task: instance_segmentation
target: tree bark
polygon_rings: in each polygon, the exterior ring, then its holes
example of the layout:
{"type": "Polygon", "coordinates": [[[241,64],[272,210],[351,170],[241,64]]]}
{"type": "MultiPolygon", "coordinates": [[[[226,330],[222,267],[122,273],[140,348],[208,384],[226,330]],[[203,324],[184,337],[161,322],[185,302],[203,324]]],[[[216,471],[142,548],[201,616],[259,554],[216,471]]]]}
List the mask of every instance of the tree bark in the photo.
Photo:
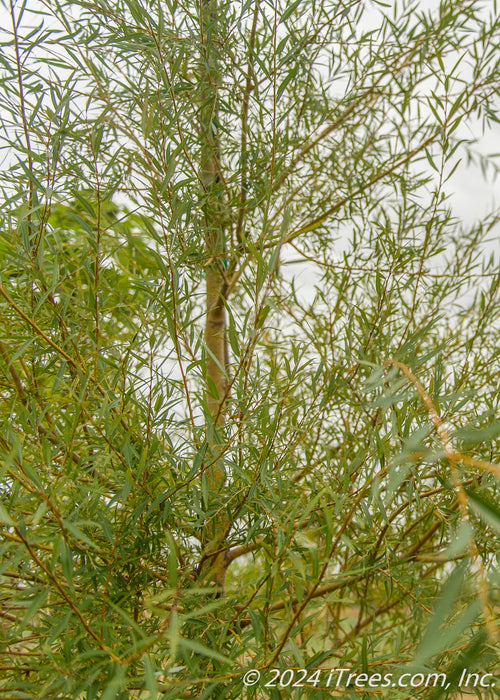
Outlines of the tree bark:
{"type": "Polygon", "coordinates": [[[219,452],[224,421],[224,405],[227,391],[226,350],[226,323],[225,300],[226,285],[224,272],[225,238],[223,215],[224,208],[223,204],[224,192],[220,159],[220,143],[218,133],[218,89],[220,82],[217,56],[218,52],[217,35],[217,0],[201,0],[200,7],[201,35],[200,90],[201,95],[200,122],[201,131],[200,176],[204,192],[203,218],[204,240],[206,256],[206,322],[205,329],[206,371],[206,398],[211,425],[206,434],[210,436],[207,457],[211,464],[208,468],[209,512],[214,508],[216,514],[209,518],[202,539],[203,550],[201,568],[208,571],[208,578],[216,586],[218,595],[224,592],[226,565],[224,552],[215,553],[223,547],[228,528],[228,518],[220,502],[225,480],[225,472],[219,452]]]}

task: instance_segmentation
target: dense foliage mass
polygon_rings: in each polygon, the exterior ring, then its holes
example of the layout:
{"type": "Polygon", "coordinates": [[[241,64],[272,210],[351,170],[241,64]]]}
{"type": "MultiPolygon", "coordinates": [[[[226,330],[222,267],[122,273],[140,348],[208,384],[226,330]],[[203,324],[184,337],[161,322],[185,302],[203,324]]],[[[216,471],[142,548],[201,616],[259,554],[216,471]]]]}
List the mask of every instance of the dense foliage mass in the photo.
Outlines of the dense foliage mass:
{"type": "Polygon", "coordinates": [[[34,7],[12,1],[2,26],[2,132],[0,410],[1,639],[0,692],[4,698],[275,698],[372,697],[374,690],[353,677],[327,688],[328,668],[375,675],[443,672],[448,686],[383,687],[383,697],[457,697],[463,670],[490,675],[488,687],[468,689],[483,698],[497,697],[498,649],[499,415],[500,281],[495,210],[473,225],[458,221],[449,204],[453,172],[474,158],[491,174],[496,160],[477,153],[471,134],[498,122],[500,20],[494,2],[443,0],[428,12],[417,2],[389,8],[381,2],[321,0],[184,0],[47,0],[34,7]],[[245,689],[242,678],[249,669],[261,670],[261,682],[245,689]],[[273,677],[270,669],[306,670],[273,677]]]}

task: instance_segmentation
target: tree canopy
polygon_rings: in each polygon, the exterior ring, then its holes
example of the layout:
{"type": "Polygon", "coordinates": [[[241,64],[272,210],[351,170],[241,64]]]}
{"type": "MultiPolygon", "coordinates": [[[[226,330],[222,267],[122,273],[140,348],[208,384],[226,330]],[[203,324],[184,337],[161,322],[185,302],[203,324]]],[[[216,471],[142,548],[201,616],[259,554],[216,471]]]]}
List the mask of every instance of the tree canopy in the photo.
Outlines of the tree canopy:
{"type": "Polygon", "coordinates": [[[476,147],[480,135],[499,122],[500,19],[495,2],[443,0],[429,11],[418,2],[235,0],[44,0],[35,6],[10,0],[2,27],[1,82],[2,196],[0,210],[0,427],[1,629],[0,690],[5,698],[279,698],[368,697],[382,688],[384,697],[407,699],[409,686],[398,682],[406,672],[422,697],[457,697],[464,669],[489,683],[467,688],[479,697],[498,697],[498,612],[500,279],[496,209],[474,223],[460,221],[450,203],[455,171],[474,161],[493,178],[498,162],[476,147]],[[356,674],[329,685],[328,672],[356,674]],[[247,671],[261,672],[255,685],[247,671]]]}

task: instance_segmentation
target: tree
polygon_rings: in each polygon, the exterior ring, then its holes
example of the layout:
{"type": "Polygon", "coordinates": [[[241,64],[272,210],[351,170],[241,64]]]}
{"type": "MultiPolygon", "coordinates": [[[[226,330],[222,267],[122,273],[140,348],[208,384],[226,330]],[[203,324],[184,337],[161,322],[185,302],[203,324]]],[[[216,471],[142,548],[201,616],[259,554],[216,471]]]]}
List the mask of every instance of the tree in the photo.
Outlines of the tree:
{"type": "Polygon", "coordinates": [[[499,15],[473,1],[444,0],[430,13],[411,3],[388,9],[383,3],[305,0],[289,4],[276,2],[102,0],[92,3],[47,1],[34,10],[11,2],[2,58],[4,172],[2,213],[1,476],[3,691],[6,697],[45,698],[317,697],[359,697],[375,687],[398,699],[417,687],[423,698],[457,694],[464,670],[481,677],[483,697],[495,697],[498,592],[497,531],[500,523],[498,445],[499,283],[498,258],[490,243],[497,221],[495,210],[472,226],[454,218],[448,199],[454,169],[473,158],[494,175],[497,162],[478,152],[467,128],[498,123],[499,15]],[[244,689],[244,672],[260,670],[261,682],[244,689]],[[300,289],[298,270],[308,278],[313,296],[300,289]]]}

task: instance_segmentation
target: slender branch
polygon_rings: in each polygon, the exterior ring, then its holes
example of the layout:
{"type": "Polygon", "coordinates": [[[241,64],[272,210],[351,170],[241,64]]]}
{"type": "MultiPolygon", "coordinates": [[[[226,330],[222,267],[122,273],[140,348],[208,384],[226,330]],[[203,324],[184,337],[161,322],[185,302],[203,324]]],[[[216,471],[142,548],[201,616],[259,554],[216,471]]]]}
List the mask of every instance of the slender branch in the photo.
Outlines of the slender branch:
{"type": "Polygon", "coordinates": [[[30,544],[19,529],[15,526],[15,530],[18,536],[23,543],[33,560],[37,565],[53,583],[60,596],[69,606],[77,616],[86,631],[98,644],[101,649],[114,661],[120,664],[122,663],[121,659],[112,652],[102,641],[99,637],[92,629],[77,606],[73,601],[71,596],[66,592],[56,576],[46,566],[34,551],[30,544]]]}
{"type": "Polygon", "coordinates": [[[19,316],[24,319],[40,338],[41,338],[74,367],[78,366],[74,359],[66,353],[64,349],[59,346],[48,336],[44,332],[35,322],[35,321],[28,316],[11,298],[5,290],[2,284],[0,282],[0,293],[19,316]]]}

